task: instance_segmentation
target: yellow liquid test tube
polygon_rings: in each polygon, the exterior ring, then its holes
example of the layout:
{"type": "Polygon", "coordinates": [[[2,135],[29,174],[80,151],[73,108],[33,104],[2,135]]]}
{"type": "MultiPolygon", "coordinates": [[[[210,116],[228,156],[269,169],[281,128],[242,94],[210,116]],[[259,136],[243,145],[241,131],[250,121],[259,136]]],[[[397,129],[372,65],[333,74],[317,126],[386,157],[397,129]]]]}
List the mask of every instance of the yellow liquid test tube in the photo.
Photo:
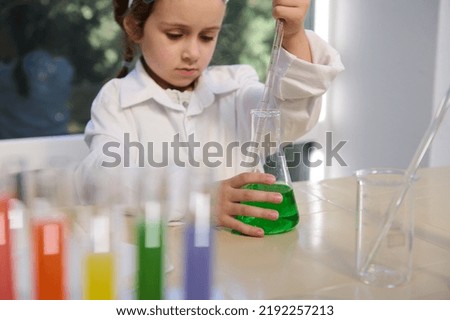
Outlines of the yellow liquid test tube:
{"type": "Polygon", "coordinates": [[[114,279],[115,269],[114,255],[111,253],[91,253],[86,256],[85,268],[85,284],[84,299],[95,300],[110,300],[115,299],[116,296],[114,279]]]}
{"type": "Polygon", "coordinates": [[[91,217],[91,228],[90,232],[91,250],[85,255],[84,266],[84,283],[83,298],[91,300],[109,300],[116,299],[115,266],[115,257],[111,247],[111,224],[110,217],[107,211],[100,211],[91,217]]]}

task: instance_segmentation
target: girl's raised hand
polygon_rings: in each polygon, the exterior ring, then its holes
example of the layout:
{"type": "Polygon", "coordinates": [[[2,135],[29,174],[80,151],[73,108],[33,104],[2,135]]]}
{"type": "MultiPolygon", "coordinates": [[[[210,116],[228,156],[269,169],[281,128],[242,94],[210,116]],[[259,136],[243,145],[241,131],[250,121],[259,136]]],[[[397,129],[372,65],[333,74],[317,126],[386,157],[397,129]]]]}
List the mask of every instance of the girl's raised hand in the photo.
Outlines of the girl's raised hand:
{"type": "Polygon", "coordinates": [[[272,0],[272,14],[275,19],[281,19],[284,23],[284,30],[283,47],[288,51],[300,58],[307,61],[311,62],[311,55],[308,40],[305,33],[304,24],[310,4],[310,0],[272,0]]]}
{"type": "Polygon", "coordinates": [[[281,203],[282,199],[281,194],[274,192],[267,192],[254,190],[242,189],[244,185],[252,183],[272,184],[276,181],[273,175],[262,173],[243,173],[222,182],[219,185],[216,204],[217,220],[218,226],[229,228],[237,231],[243,234],[256,237],[260,237],[264,236],[264,231],[260,228],[248,225],[236,219],[235,216],[239,215],[257,217],[272,220],[278,219],[278,212],[275,210],[265,209],[253,206],[242,204],[243,201],[255,201],[264,202],[281,203]]]}
{"type": "Polygon", "coordinates": [[[288,37],[304,29],[304,23],[310,4],[310,0],[273,0],[273,10],[272,14],[275,19],[280,19],[284,21],[284,35],[288,37]]]}

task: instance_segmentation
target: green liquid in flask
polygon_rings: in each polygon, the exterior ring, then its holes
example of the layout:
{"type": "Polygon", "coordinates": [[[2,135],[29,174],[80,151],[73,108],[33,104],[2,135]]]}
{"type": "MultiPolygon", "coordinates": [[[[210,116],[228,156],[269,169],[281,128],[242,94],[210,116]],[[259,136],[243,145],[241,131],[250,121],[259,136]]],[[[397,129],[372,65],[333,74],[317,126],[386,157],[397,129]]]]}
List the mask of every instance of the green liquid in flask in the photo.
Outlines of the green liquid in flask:
{"type": "Polygon", "coordinates": [[[293,190],[290,186],[282,184],[274,184],[270,185],[260,184],[250,184],[242,187],[246,189],[274,192],[280,193],[283,198],[282,202],[278,204],[265,202],[241,202],[244,204],[255,206],[263,208],[276,210],[279,214],[279,218],[276,220],[271,220],[260,218],[241,216],[236,217],[238,220],[250,225],[264,229],[265,235],[284,233],[293,229],[299,223],[299,215],[294,195],[293,190]]]}

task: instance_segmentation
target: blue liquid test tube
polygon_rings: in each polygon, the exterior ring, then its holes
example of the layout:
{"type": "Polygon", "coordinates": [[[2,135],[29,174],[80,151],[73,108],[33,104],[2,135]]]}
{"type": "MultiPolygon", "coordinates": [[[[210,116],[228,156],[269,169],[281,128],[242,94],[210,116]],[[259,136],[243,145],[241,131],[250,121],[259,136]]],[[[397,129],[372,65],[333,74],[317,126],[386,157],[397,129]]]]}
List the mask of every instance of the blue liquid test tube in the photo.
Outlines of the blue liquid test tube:
{"type": "Polygon", "coordinates": [[[190,202],[192,218],[188,223],[185,230],[185,300],[208,300],[211,298],[212,276],[212,243],[213,239],[210,221],[210,197],[207,193],[192,192],[190,202]]]}

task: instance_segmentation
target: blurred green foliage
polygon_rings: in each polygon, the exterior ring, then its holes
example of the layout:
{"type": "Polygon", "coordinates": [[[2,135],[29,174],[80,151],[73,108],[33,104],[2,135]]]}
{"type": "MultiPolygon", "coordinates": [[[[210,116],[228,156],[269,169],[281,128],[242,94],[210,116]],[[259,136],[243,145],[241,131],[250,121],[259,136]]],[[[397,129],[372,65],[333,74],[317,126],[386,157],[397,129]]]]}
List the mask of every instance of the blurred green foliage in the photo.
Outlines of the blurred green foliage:
{"type": "MultiPolygon", "coordinates": [[[[62,55],[69,59],[76,71],[70,103],[72,115],[71,132],[82,132],[90,116],[90,109],[91,103],[100,88],[105,82],[113,77],[119,68],[122,58],[122,35],[112,16],[112,0],[27,0],[31,2],[40,2],[46,11],[44,23],[48,32],[47,38],[42,45],[55,55],[62,55]]],[[[271,10],[272,0],[233,0],[228,3],[227,13],[215,55],[212,64],[233,64],[244,63],[253,65],[263,81],[269,60],[274,28],[274,21],[271,16],[271,10]]],[[[8,38],[5,32],[5,18],[8,8],[28,1],[26,0],[0,0],[0,44],[1,48],[0,59],[4,59],[8,55],[14,54],[13,48],[8,48],[8,38]]]]}
{"type": "Polygon", "coordinates": [[[213,64],[230,64],[243,63],[252,65],[257,71],[261,78],[264,78],[267,66],[269,62],[270,52],[273,36],[275,23],[271,15],[272,5],[272,1],[252,0],[235,0],[228,3],[227,14],[224,22],[219,41],[213,61],[213,64]]]}

